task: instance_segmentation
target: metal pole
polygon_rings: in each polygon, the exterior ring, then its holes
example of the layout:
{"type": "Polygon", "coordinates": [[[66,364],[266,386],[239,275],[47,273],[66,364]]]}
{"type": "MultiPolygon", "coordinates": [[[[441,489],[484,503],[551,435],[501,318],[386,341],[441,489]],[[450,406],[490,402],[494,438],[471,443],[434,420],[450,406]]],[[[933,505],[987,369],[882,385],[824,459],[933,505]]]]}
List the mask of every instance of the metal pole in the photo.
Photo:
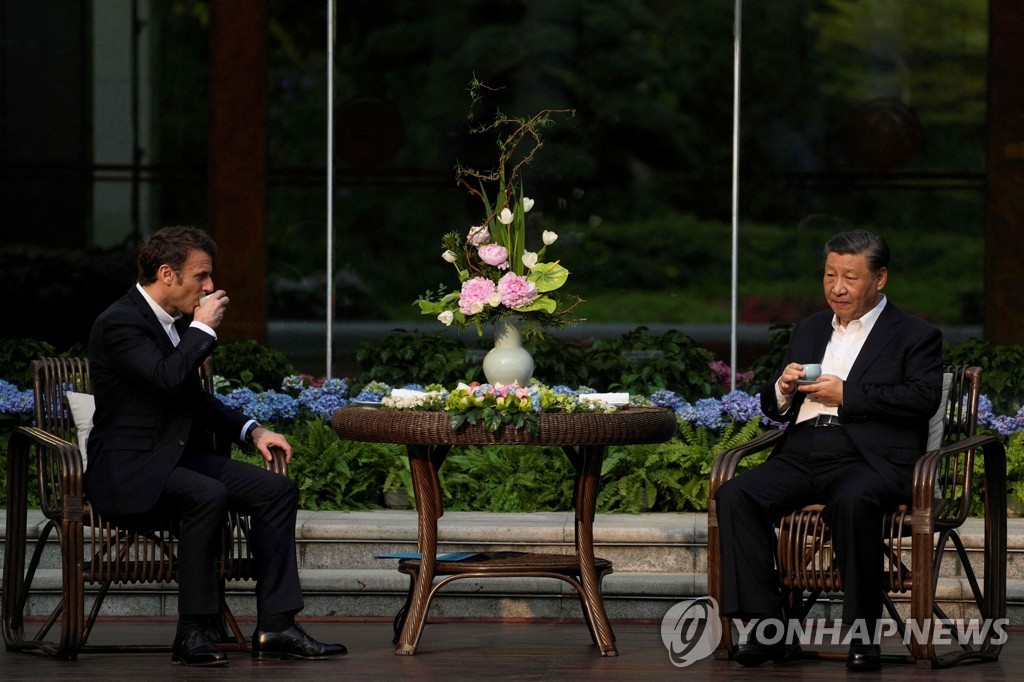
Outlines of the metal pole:
{"type": "Polygon", "coordinates": [[[327,0],[328,21],[327,35],[327,147],[326,151],[327,165],[326,258],[326,362],[325,377],[329,380],[332,376],[333,354],[333,319],[334,315],[333,256],[333,209],[334,157],[333,129],[334,61],[335,29],[335,0],[327,0]]]}
{"type": "Polygon", "coordinates": [[[742,0],[735,0],[734,21],[734,59],[733,118],[732,209],[732,238],[731,307],[730,352],[730,365],[731,369],[730,384],[730,391],[736,390],[737,356],[738,278],[738,262],[739,230],[738,221],[739,177],[740,83],[740,59],[742,12],[742,0]]]}

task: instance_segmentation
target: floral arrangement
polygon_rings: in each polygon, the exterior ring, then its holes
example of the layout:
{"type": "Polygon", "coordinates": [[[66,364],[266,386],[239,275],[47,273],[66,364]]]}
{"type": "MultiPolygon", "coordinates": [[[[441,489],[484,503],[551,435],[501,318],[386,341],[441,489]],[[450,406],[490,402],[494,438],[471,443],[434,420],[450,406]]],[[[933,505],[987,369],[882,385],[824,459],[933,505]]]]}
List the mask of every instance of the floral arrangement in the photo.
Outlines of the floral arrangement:
{"type": "Polygon", "coordinates": [[[595,391],[584,387],[575,391],[564,387],[550,388],[534,381],[527,388],[514,385],[493,385],[474,382],[469,385],[462,383],[450,392],[439,386],[428,386],[425,392],[415,392],[410,396],[403,390],[381,399],[383,408],[429,411],[445,411],[450,415],[452,429],[457,431],[468,425],[480,424],[490,432],[499,433],[507,426],[527,430],[534,435],[538,433],[539,416],[542,412],[593,413],[613,412],[616,408],[601,401],[585,399],[584,395],[595,391]]]}
{"type": "MultiPolygon", "coordinates": [[[[461,328],[473,323],[481,334],[484,324],[504,315],[516,315],[541,327],[562,327],[579,321],[569,313],[582,301],[561,291],[570,272],[557,261],[546,261],[547,250],[558,238],[557,232],[542,230],[539,250],[528,250],[526,216],[536,202],[523,194],[521,172],[542,146],[541,129],[553,125],[553,114],[574,114],[571,110],[545,109],[529,118],[508,117],[499,111],[494,120],[471,128],[472,134],[511,128],[511,133],[498,139],[499,157],[496,170],[484,171],[456,165],[457,182],[483,202],[485,219],[464,233],[452,232],[443,237],[441,257],[456,269],[461,289],[449,292],[443,284],[437,291],[429,291],[416,301],[422,314],[433,315],[445,326],[456,324],[461,328]],[[527,153],[517,151],[523,141],[533,144],[527,153]],[[496,185],[493,203],[487,191],[496,185]]],[[[474,79],[470,86],[473,105],[481,100],[481,91],[491,89],[474,79]]],[[[473,121],[472,105],[468,118],[473,121]]]]}

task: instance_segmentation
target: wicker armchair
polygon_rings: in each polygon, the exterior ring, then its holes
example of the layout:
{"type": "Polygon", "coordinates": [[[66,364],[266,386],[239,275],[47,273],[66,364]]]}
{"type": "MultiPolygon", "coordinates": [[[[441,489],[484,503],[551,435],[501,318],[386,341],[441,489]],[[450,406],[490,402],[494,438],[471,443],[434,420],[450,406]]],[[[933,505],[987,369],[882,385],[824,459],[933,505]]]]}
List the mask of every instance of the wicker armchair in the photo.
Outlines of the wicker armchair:
{"type": "MultiPolygon", "coordinates": [[[[884,563],[885,608],[909,648],[906,655],[884,657],[890,660],[944,667],[966,660],[997,660],[1002,644],[994,630],[981,642],[967,642],[950,651],[937,649],[931,638],[905,637],[907,624],[889,595],[910,593],[909,616],[913,634],[949,618],[936,601],[936,591],[943,559],[948,549],[967,583],[963,618],[1000,619],[1006,617],[1006,454],[998,437],[975,435],[982,373],[980,367],[947,367],[952,379],[947,399],[947,415],[940,448],[922,455],[915,467],[911,508],[902,506],[887,517],[879,537],[884,563]],[[971,508],[976,459],[984,470],[984,538],[983,581],[980,585],[958,533],[971,508]]],[[[787,515],[778,522],[776,558],[786,618],[804,620],[819,597],[842,590],[827,526],[821,517],[821,505],[812,505],[787,515]]],[[[720,453],[713,466],[710,484],[708,551],[709,595],[720,601],[720,540],[715,501],[716,489],[735,475],[738,463],[747,456],[770,449],[780,437],[783,431],[771,431],[743,445],[720,453]]],[[[729,619],[723,618],[723,637],[715,656],[722,659],[735,653],[729,619]]],[[[804,657],[845,659],[845,652],[805,652],[804,657]]]]}
{"type": "MultiPolygon", "coordinates": [[[[154,519],[148,528],[121,528],[102,518],[84,496],[83,464],[65,394],[70,391],[91,394],[89,367],[86,359],[44,358],[33,362],[35,401],[34,426],[17,428],[10,438],[8,454],[8,501],[3,580],[3,636],[8,650],[40,651],[60,659],[75,660],[80,652],[143,652],[170,651],[170,646],[119,645],[99,646],[86,645],[110,585],[175,581],[177,574],[175,518],[154,519]],[[26,609],[43,550],[55,544],[59,550],[63,589],[56,607],[34,632],[27,633],[26,609]],[[41,510],[47,520],[39,533],[34,552],[28,558],[27,517],[28,491],[33,477],[38,489],[41,510]],[[97,588],[91,609],[85,614],[85,585],[97,588]],[[56,624],[56,641],[46,639],[56,624]]],[[[249,646],[224,598],[225,580],[254,580],[254,565],[247,545],[248,517],[231,514],[225,529],[219,568],[223,632],[219,633],[225,649],[242,649],[249,646]]],[[[277,452],[267,468],[287,476],[287,466],[282,452],[277,452]]],[[[212,391],[212,370],[208,360],[200,371],[205,389],[212,391]]]]}

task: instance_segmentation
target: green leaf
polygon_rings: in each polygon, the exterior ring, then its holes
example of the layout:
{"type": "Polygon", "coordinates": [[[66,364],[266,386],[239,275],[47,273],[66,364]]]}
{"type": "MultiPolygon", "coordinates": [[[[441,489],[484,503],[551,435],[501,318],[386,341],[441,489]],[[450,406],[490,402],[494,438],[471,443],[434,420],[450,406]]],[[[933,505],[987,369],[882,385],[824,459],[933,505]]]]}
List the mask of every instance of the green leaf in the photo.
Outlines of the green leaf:
{"type": "Polygon", "coordinates": [[[519,312],[542,311],[552,315],[555,312],[556,308],[556,302],[552,299],[546,296],[540,296],[528,305],[521,308],[515,309],[519,312]]]}
{"type": "Polygon", "coordinates": [[[546,292],[555,290],[564,285],[569,275],[569,271],[565,267],[561,267],[557,261],[552,263],[538,263],[532,270],[527,279],[536,284],[539,292],[546,292]]]}

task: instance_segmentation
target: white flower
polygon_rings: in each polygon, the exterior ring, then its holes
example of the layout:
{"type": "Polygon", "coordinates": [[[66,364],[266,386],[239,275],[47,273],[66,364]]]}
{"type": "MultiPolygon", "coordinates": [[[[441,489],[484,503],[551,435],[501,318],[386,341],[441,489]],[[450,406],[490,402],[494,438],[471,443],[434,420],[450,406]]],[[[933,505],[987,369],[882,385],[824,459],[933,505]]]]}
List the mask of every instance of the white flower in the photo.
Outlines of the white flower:
{"type": "Polygon", "coordinates": [[[450,250],[446,250],[442,253],[442,257],[446,262],[453,263],[457,260],[457,255],[454,251],[450,250]]]}
{"type": "Polygon", "coordinates": [[[437,316],[437,319],[445,325],[449,326],[453,323],[454,316],[452,311],[444,311],[437,316]]]}
{"type": "Polygon", "coordinates": [[[499,222],[505,225],[510,224],[513,220],[513,214],[511,210],[507,208],[503,208],[498,217],[499,222]]]}
{"type": "Polygon", "coordinates": [[[536,252],[524,251],[522,255],[522,262],[525,267],[532,269],[537,265],[538,261],[538,255],[536,252]]]}
{"type": "Polygon", "coordinates": [[[486,300],[488,306],[495,307],[501,304],[501,295],[496,291],[489,295],[486,300]]]}
{"type": "Polygon", "coordinates": [[[479,246],[489,241],[490,237],[489,230],[487,225],[479,225],[470,228],[467,238],[469,242],[476,246],[479,246]]]}
{"type": "Polygon", "coordinates": [[[475,301],[471,303],[470,308],[470,314],[474,314],[478,313],[482,311],[484,307],[484,301],[475,301]]]}
{"type": "Polygon", "coordinates": [[[544,244],[549,245],[553,244],[558,238],[558,234],[552,231],[546,230],[542,232],[542,239],[544,244]]]}
{"type": "Polygon", "coordinates": [[[529,212],[535,204],[534,200],[528,197],[523,197],[522,202],[523,200],[523,205],[524,213],[529,212]]]}

